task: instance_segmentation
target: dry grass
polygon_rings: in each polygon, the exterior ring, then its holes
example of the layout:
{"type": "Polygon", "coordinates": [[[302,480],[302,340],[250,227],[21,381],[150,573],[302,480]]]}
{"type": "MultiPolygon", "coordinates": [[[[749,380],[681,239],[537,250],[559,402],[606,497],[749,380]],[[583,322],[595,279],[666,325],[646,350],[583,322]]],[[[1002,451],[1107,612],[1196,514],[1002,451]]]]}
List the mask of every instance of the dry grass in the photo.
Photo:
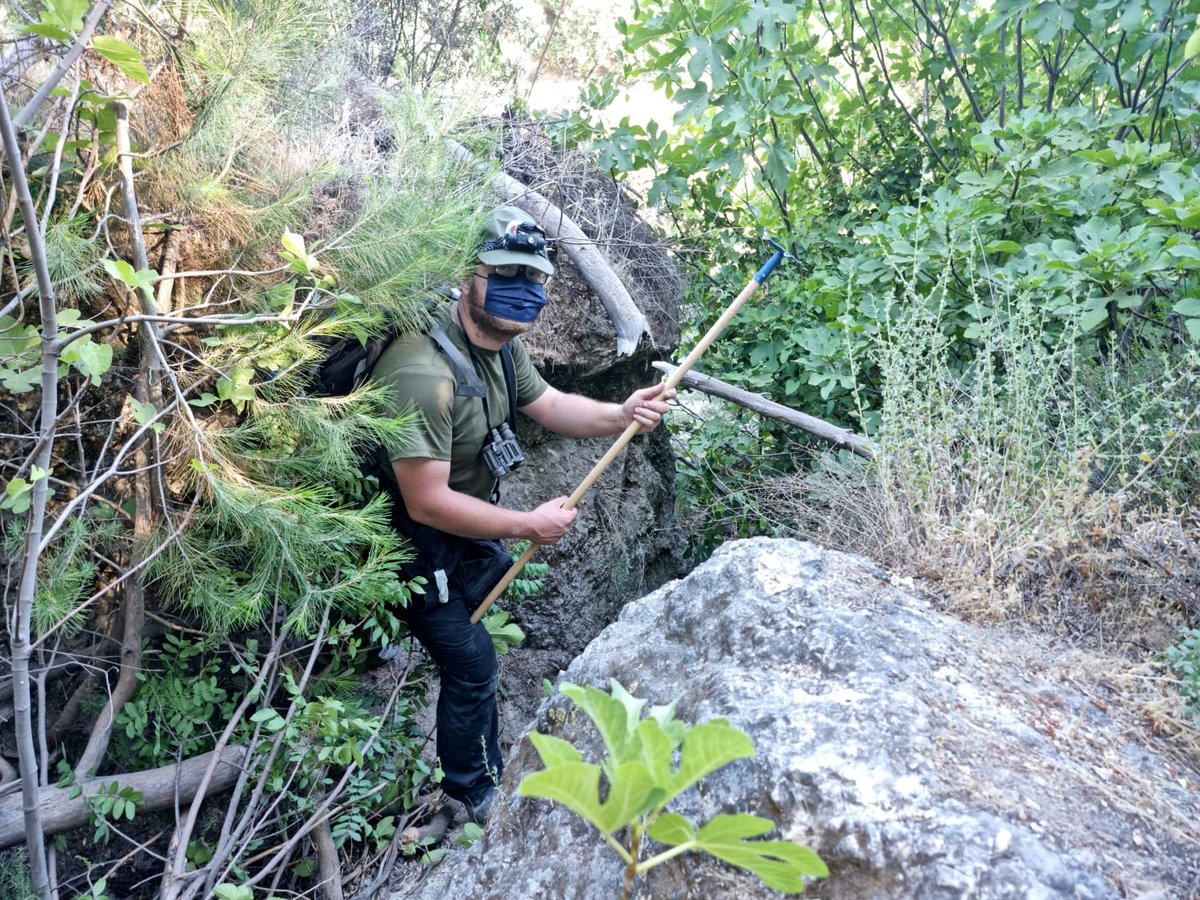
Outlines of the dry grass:
{"type": "Polygon", "coordinates": [[[1019,618],[1038,622],[1056,632],[1096,645],[1122,644],[1162,650],[1186,619],[1200,617],[1200,518],[1194,510],[1155,510],[1136,505],[1129,494],[1094,492],[1088,488],[1085,468],[1074,481],[1052,487],[1033,510],[1038,519],[1002,517],[993,509],[970,507],[949,518],[897,502],[895,487],[887,488],[865,462],[825,457],[817,471],[764,481],[755,488],[757,502],[784,531],[842,550],[863,554],[894,570],[920,577],[935,588],[945,606],[969,616],[997,619],[1019,618]]]}

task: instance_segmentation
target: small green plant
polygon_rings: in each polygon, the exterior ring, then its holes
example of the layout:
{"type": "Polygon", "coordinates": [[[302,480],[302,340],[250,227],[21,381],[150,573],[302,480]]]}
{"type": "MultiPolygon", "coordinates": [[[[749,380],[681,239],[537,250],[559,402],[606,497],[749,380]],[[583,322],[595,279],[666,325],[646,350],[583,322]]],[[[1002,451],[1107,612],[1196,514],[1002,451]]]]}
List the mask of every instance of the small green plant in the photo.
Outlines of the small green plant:
{"type": "MultiPolygon", "coordinates": [[[[508,586],[505,593],[506,598],[514,601],[526,599],[536,595],[544,589],[544,581],[549,572],[550,566],[545,563],[528,562],[508,586]]],[[[530,541],[520,541],[513,546],[511,552],[515,562],[528,548],[530,541]]]]}
{"type": "Polygon", "coordinates": [[[626,866],[622,899],[630,897],[636,876],[688,850],[702,851],[757,875],[767,886],[786,893],[803,892],[805,876],[824,877],[829,870],[813,850],[788,840],[750,840],[774,829],[773,821],[749,814],[720,814],[699,829],[684,816],[663,809],[673,798],[729,762],[754,755],[751,738],[721,717],[688,727],[674,717],[674,705],[653,707],[641,718],[646,701],[632,696],[613,678],[610,694],[593,687],[564,683],[560,689],[593,720],[608,753],[600,765],[584,762],[581,753],[566,740],[534,732],[529,735],[546,769],[526,775],[518,787],[518,795],[545,798],[564,805],[598,829],[626,866]],[[668,848],[641,860],[645,837],[668,848]],[[605,799],[601,801],[601,777],[608,783],[605,799]],[[624,832],[626,844],[617,839],[624,832]]]}
{"type": "Polygon", "coordinates": [[[29,876],[28,855],[22,847],[0,853],[0,895],[13,900],[33,900],[39,896],[33,886],[29,876]]]}
{"type": "MultiPolygon", "coordinates": [[[[511,614],[494,604],[482,621],[492,639],[493,645],[498,655],[506,654],[516,645],[525,640],[526,635],[516,623],[511,621],[511,614]]],[[[528,563],[519,575],[513,579],[507,588],[504,596],[508,599],[516,601],[528,598],[540,593],[544,586],[544,580],[549,571],[549,565],[544,563],[528,563]]],[[[529,545],[529,541],[522,541],[514,545],[511,551],[514,561],[522,555],[529,545]]]]}
{"type": "Polygon", "coordinates": [[[1180,679],[1180,690],[1188,710],[1200,720],[1200,627],[1182,631],[1180,642],[1166,650],[1167,661],[1180,679]]]}
{"type": "Polygon", "coordinates": [[[494,605],[482,621],[492,640],[493,646],[498,656],[508,653],[511,648],[525,639],[526,635],[516,623],[510,621],[510,613],[494,605]]]}
{"type": "MultiPolygon", "coordinates": [[[[101,785],[95,794],[85,795],[83,785],[79,784],[74,772],[64,760],[58,762],[59,781],[56,786],[69,788],[68,797],[74,799],[83,796],[92,809],[89,820],[94,829],[93,843],[107,843],[111,836],[112,828],[110,821],[115,823],[123,817],[132,823],[138,806],[144,799],[142,792],[130,787],[123,787],[114,781],[101,785]]],[[[103,890],[103,881],[97,883],[97,890],[103,890]]]]}

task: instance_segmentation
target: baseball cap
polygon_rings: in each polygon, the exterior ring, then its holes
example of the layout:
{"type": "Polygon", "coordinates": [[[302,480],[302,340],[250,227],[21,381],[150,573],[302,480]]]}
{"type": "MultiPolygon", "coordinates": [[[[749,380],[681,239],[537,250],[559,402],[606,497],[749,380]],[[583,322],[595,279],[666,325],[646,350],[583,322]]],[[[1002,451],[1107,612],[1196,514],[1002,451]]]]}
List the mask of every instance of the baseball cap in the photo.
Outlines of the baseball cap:
{"type": "Polygon", "coordinates": [[[485,223],[477,258],[482,264],[494,266],[517,264],[530,266],[547,274],[553,274],[555,270],[547,255],[545,232],[529,214],[514,206],[500,206],[490,212],[485,223]]]}

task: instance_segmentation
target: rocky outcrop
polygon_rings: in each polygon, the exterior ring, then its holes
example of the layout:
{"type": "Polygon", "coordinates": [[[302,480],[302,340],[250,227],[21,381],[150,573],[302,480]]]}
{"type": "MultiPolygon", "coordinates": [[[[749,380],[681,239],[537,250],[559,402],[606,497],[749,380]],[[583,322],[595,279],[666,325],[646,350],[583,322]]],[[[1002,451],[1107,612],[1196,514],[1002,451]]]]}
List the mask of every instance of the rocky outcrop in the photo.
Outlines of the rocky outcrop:
{"type": "MultiPolygon", "coordinates": [[[[757,755],[729,765],[677,799],[670,808],[700,823],[721,812],[748,811],[774,819],[780,835],[817,849],[832,871],[809,895],[827,898],[1187,897],[1200,887],[1200,777],[1192,761],[1170,756],[1132,715],[1104,697],[1104,679],[1039,639],[964,623],[939,613],[866,560],[797,542],[758,539],[728,544],[690,575],[630,604],[564,673],[569,681],[606,686],[611,677],[654,704],[678,699],[678,716],[689,723],[723,715],[752,736],[757,755]]],[[[452,853],[419,884],[398,896],[496,898],[607,898],[620,896],[622,865],[598,835],[565,809],[514,795],[522,775],[541,767],[527,739],[510,753],[503,789],[484,838],[469,850],[452,853]]],[[[650,871],[638,882],[638,897],[775,897],[752,876],[688,853],[650,871]]],[[[599,739],[569,701],[558,695],[541,708],[535,728],[575,742],[592,761],[598,758],[599,739]]]]}

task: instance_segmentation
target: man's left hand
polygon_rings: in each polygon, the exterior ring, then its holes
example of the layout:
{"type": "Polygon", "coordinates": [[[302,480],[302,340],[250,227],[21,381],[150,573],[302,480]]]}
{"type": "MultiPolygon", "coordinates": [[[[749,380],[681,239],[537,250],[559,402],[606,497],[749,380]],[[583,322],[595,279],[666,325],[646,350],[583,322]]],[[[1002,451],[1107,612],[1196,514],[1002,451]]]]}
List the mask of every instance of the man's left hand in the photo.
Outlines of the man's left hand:
{"type": "Polygon", "coordinates": [[[635,421],[641,425],[638,433],[648,432],[657,426],[668,409],[668,401],[676,396],[675,388],[664,392],[664,386],[660,384],[635,391],[621,406],[626,428],[635,421]]]}

